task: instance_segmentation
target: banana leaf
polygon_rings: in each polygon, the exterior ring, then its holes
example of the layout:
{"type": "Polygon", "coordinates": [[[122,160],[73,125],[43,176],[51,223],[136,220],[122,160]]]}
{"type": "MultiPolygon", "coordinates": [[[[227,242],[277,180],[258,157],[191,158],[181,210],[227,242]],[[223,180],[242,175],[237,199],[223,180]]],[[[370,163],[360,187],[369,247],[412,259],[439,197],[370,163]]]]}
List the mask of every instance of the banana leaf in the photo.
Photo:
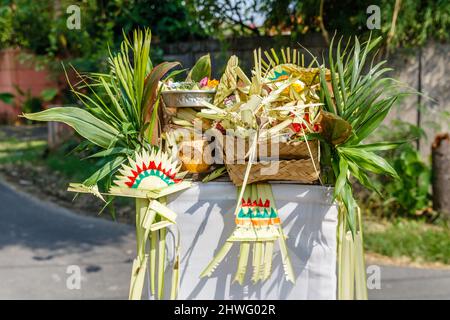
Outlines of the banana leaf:
{"type": "Polygon", "coordinates": [[[204,78],[207,77],[208,79],[211,78],[211,59],[209,54],[208,54],[199,58],[193,67],[188,74],[186,81],[190,81],[199,82],[204,78]]]}

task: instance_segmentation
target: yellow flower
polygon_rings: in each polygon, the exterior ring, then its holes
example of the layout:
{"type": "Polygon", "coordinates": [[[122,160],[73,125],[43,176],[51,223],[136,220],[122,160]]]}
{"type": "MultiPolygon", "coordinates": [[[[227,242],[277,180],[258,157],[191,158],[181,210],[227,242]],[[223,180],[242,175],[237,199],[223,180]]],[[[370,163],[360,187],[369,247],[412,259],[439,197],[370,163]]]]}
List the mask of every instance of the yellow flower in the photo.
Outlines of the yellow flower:
{"type": "Polygon", "coordinates": [[[299,81],[294,82],[291,86],[286,88],[283,90],[283,94],[284,94],[288,95],[290,91],[288,90],[292,87],[295,92],[299,93],[305,89],[303,88],[305,88],[303,83],[299,81]]]}
{"type": "Polygon", "coordinates": [[[218,80],[214,79],[210,80],[208,80],[207,87],[214,88],[218,86],[219,82],[218,80]]]}

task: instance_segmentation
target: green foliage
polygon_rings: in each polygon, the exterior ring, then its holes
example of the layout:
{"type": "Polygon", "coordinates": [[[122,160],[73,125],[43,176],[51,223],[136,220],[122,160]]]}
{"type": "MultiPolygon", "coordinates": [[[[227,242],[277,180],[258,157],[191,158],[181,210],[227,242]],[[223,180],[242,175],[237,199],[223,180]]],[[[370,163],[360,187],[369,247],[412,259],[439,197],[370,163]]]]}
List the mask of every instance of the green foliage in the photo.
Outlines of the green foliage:
{"type": "Polygon", "coordinates": [[[61,145],[58,149],[44,157],[46,153],[47,141],[35,139],[27,140],[23,140],[15,138],[2,137],[0,144],[0,166],[10,164],[18,165],[35,166],[45,165],[53,171],[56,171],[71,179],[82,179],[86,174],[90,175],[102,164],[98,159],[82,160],[77,156],[69,152],[78,143],[74,140],[70,140],[61,145]]]}
{"type": "MultiPolygon", "coordinates": [[[[128,34],[138,27],[151,27],[160,43],[167,43],[172,41],[192,39],[204,37],[204,32],[197,20],[192,15],[192,6],[181,0],[165,1],[120,0],[102,1],[71,1],[67,0],[53,1],[0,0],[0,49],[12,47],[20,47],[31,53],[38,55],[39,64],[47,65],[56,71],[61,72],[60,63],[55,63],[55,59],[69,61],[80,71],[93,70],[102,71],[108,68],[105,58],[108,54],[107,44],[114,50],[120,46],[123,31],[128,34]],[[74,4],[80,6],[81,20],[80,30],[69,30],[66,25],[69,14],[65,12],[67,7],[74,4]]],[[[161,60],[162,52],[159,47],[152,51],[152,56],[156,61],[161,60]]]]}
{"type": "Polygon", "coordinates": [[[120,47],[120,51],[115,54],[110,54],[109,64],[110,70],[109,74],[97,73],[92,73],[85,75],[79,75],[81,82],[77,88],[72,87],[72,91],[83,105],[85,109],[70,107],[53,108],[37,113],[23,115],[28,119],[39,121],[56,121],[63,122],[74,128],[78,133],[92,144],[102,148],[107,162],[84,182],[88,186],[94,185],[107,176],[110,180],[116,170],[134,150],[145,148],[152,142],[153,129],[157,121],[156,117],[159,103],[159,93],[158,84],[162,77],[178,63],[162,63],[154,67],[150,59],[150,48],[151,34],[150,29],[134,31],[132,40],[125,38],[120,47]]]}
{"type": "Polygon", "coordinates": [[[375,194],[370,195],[366,202],[366,208],[371,214],[389,218],[404,217],[416,217],[431,211],[431,167],[423,160],[421,155],[414,146],[412,141],[424,136],[423,130],[410,123],[395,120],[388,126],[382,126],[377,134],[382,137],[390,137],[395,139],[410,140],[396,149],[383,152],[383,157],[388,161],[393,164],[393,168],[399,173],[399,178],[394,180],[380,177],[373,177],[374,183],[378,185],[379,192],[382,196],[375,194]]]}
{"type": "Polygon", "coordinates": [[[438,262],[450,264],[450,231],[447,226],[441,226],[431,225],[418,221],[407,220],[403,219],[387,225],[381,230],[372,230],[368,228],[365,233],[364,244],[366,251],[373,252],[392,257],[410,257],[413,261],[426,262],[438,262]]]}
{"type": "Polygon", "coordinates": [[[211,59],[209,54],[208,54],[199,58],[188,74],[186,81],[191,81],[198,82],[204,78],[206,77],[211,78],[211,59]]]}
{"type": "Polygon", "coordinates": [[[13,13],[11,8],[7,6],[0,6],[0,30],[2,30],[0,34],[0,49],[3,49],[16,46],[21,42],[14,38],[13,31],[13,13]]]}
{"type": "Polygon", "coordinates": [[[21,141],[15,138],[0,137],[0,164],[21,163],[21,164],[33,162],[35,160],[41,157],[46,146],[46,142],[42,140],[37,140],[21,141]]]}
{"type": "Polygon", "coordinates": [[[50,170],[55,171],[60,173],[70,181],[78,181],[94,173],[103,163],[97,159],[82,159],[71,151],[79,143],[74,139],[65,142],[54,151],[49,153],[45,158],[41,157],[31,162],[34,163],[41,164],[47,166],[50,170]]]}
{"type": "Polygon", "coordinates": [[[260,17],[266,15],[264,4],[273,1],[249,0],[238,0],[234,1],[220,0],[189,0],[186,2],[191,4],[190,9],[190,13],[193,17],[198,19],[207,34],[216,38],[222,38],[232,35],[260,35],[259,29],[253,26],[254,22],[260,17]]]}
{"type": "Polygon", "coordinates": [[[41,97],[44,102],[49,102],[53,100],[56,96],[58,94],[58,90],[55,88],[46,88],[48,89],[44,89],[41,93],[41,97]]]}
{"type": "Polygon", "coordinates": [[[371,30],[377,35],[383,36],[389,47],[414,47],[422,45],[431,39],[445,41],[450,39],[450,2],[444,0],[434,1],[401,0],[399,8],[397,18],[393,27],[396,0],[384,0],[374,1],[370,0],[354,1],[349,0],[331,1],[303,0],[266,0],[236,1],[214,0],[191,0],[199,10],[191,12],[200,20],[206,31],[211,36],[221,38],[227,35],[279,35],[289,33],[293,39],[297,40],[302,35],[312,33],[324,33],[323,27],[329,33],[337,32],[339,34],[356,35],[363,39],[368,39],[370,31],[366,25],[368,17],[367,8],[372,5],[377,5],[380,9],[380,22],[381,30],[371,30]],[[252,26],[255,22],[260,22],[260,27],[252,26]],[[319,11],[323,2],[323,12],[319,11]]]}
{"type": "MultiPolygon", "coordinates": [[[[40,94],[36,96],[32,95],[31,90],[23,91],[19,86],[15,86],[16,91],[17,93],[17,97],[22,99],[19,99],[20,107],[21,111],[25,113],[30,113],[39,112],[43,110],[44,104],[46,102],[51,102],[56,96],[58,92],[56,88],[48,88],[43,90],[40,94]]],[[[11,98],[14,98],[13,94],[11,98]]]]}
{"type": "Polygon", "coordinates": [[[105,19],[114,25],[113,30],[116,35],[120,35],[123,29],[127,33],[139,27],[147,27],[151,29],[153,33],[161,43],[169,43],[175,41],[195,39],[205,37],[205,33],[202,26],[192,13],[195,9],[191,1],[176,0],[164,1],[118,0],[109,1],[104,6],[102,13],[108,18],[105,19]]]}
{"type": "Polygon", "coordinates": [[[421,213],[426,209],[431,208],[431,196],[430,192],[431,186],[431,168],[422,161],[420,153],[409,143],[396,150],[393,160],[393,165],[397,172],[401,173],[401,179],[390,181],[382,187],[386,193],[387,203],[390,204],[389,209],[400,214],[412,214],[421,213]]]}
{"type": "Polygon", "coordinates": [[[13,103],[14,99],[14,95],[12,93],[4,92],[0,92],[0,101],[6,104],[12,105],[11,104],[13,103]]]}
{"type": "MultiPolygon", "coordinates": [[[[374,152],[395,149],[399,143],[392,143],[386,142],[371,144],[362,144],[363,140],[369,136],[382,122],[396,100],[402,95],[394,81],[385,75],[390,69],[383,67],[385,60],[375,64],[369,63],[369,56],[381,39],[369,40],[361,45],[357,37],[352,48],[348,43],[342,51],[340,40],[334,52],[332,40],[329,50],[329,63],[331,82],[331,89],[326,79],[325,69],[321,69],[320,79],[321,85],[321,100],[324,104],[325,111],[334,115],[336,123],[345,123],[352,128],[351,135],[346,135],[346,140],[338,140],[336,144],[328,138],[328,144],[323,147],[325,149],[323,153],[330,156],[334,177],[325,177],[328,182],[336,181],[334,195],[344,203],[347,213],[347,221],[349,229],[354,233],[356,229],[356,202],[354,198],[350,177],[352,176],[364,186],[377,192],[377,188],[372,182],[369,173],[388,175],[398,179],[396,171],[387,161],[374,152]],[[365,68],[369,68],[366,75],[362,73],[365,68]]],[[[323,163],[323,167],[330,164],[323,163]]]]}
{"type": "Polygon", "coordinates": [[[72,127],[82,136],[94,144],[106,149],[110,146],[115,144],[119,135],[119,131],[115,128],[107,123],[99,119],[87,111],[76,107],[57,107],[34,113],[25,113],[24,115],[27,119],[37,121],[53,121],[62,122],[72,127]]]}
{"type": "MultiPolygon", "coordinates": [[[[450,2],[444,0],[430,1],[402,0],[391,45],[393,47],[397,47],[401,46],[409,48],[424,45],[428,40],[433,39],[440,41],[446,41],[450,39],[449,26],[450,28],[450,2]]],[[[388,34],[392,24],[392,14],[394,10],[394,1],[383,0],[380,5],[382,14],[382,20],[381,24],[383,34],[388,34]],[[384,12],[389,14],[384,16],[384,12]]]]}

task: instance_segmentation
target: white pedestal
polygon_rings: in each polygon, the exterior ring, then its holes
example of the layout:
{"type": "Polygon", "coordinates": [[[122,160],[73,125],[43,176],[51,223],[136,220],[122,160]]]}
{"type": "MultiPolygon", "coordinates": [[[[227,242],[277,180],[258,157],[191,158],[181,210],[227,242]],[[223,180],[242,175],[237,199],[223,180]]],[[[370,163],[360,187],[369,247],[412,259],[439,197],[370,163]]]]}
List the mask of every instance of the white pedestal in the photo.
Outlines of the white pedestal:
{"type": "MultiPolygon", "coordinates": [[[[181,267],[179,299],[336,299],[336,242],[337,206],[332,203],[332,189],[327,187],[290,184],[273,184],[273,191],[285,234],[288,236],[287,242],[292,264],[297,278],[295,285],[285,280],[277,243],[274,252],[272,277],[265,282],[254,285],[250,280],[252,268],[248,267],[246,280],[243,286],[232,282],[236,270],[239,245],[235,245],[210,278],[199,279],[200,274],[230,235],[235,226],[233,213],[236,204],[237,190],[235,186],[226,182],[211,182],[206,184],[196,183],[192,188],[169,197],[169,207],[178,214],[177,222],[181,235],[181,267]]],[[[166,286],[171,287],[168,280],[166,286]]]]}

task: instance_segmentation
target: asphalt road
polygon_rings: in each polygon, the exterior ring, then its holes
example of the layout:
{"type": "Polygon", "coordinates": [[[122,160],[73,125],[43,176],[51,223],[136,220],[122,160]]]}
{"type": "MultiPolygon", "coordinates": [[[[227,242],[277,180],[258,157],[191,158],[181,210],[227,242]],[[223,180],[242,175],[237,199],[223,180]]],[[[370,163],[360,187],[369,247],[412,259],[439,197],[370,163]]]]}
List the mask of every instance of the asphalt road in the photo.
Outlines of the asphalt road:
{"type": "MultiPolygon", "coordinates": [[[[130,277],[131,262],[134,254],[134,229],[129,226],[100,219],[77,215],[65,209],[13,190],[0,181],[0,299],[126,299],[128,295],[128,284],[130,277]],[[76,281],[79,274],[81,281],[76,281]]],[[[381,266],[379,270],[381,289],[373,289],[369,291],[369,299],[450,299],[450,271],[430,270],[381,266]]]]}
{"type": "Polygon", "coordinates": [[[134,253],[134,231],[130,226],[91,217],[81,216],[47,202],[42,202],[24,194],[16,192],[0,182],[0,299],[119,299],[128,297],[128,284],[130,277],[131,264],[134,253]],[[81,275],[78,289],[77,275],[81,275]]]}

